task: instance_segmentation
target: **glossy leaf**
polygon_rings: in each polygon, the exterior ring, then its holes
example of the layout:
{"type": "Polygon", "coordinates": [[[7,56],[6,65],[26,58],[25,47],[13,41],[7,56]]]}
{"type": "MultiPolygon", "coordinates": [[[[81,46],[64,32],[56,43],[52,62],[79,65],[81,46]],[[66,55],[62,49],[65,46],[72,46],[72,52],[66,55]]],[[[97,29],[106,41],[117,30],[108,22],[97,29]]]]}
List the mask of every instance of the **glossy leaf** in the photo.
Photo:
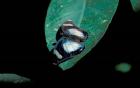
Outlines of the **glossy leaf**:
{"type": "MultiPolygon", "coordinates": [[[[103,36],[114,15],[118,5],[118,0],[51,0],[50,6],[49,6],[46,18],[45,27],[45,31],[47,46],[50,51],[53,47],[53,43],[57,42],[56,41],[56,34],[58,30],[59,27],[66,21],[70,19],[80,28],[88,32],[89,37],[88,38],[85,43],[85,49],[82,53],[67,61],[60,64],[60,65],[58,66],[64,70],[71,68],[73,66],[93,48],[99,41],[103,36]]],[[[93,59],[95,58],[93,57],[92,57],[93,59]]]]}

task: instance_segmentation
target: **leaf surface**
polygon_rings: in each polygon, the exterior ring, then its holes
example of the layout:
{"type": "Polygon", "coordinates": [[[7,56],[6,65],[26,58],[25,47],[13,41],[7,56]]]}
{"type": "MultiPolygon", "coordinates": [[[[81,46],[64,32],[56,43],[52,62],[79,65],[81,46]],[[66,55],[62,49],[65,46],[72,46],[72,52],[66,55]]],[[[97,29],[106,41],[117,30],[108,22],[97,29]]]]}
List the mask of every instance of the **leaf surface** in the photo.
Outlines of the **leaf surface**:
{"type": "MultiPolygon", "coordinates": [[[[51,2],[49,6],[46,18],[45,27],[45,31],[47,46],[50,51],[53,47],[53,43],[57,42],[56,41],[56,34],[58,30],[59,27],[66,21],[70,19],[80,28],[88,32],[89,37],[88,38],[85,42],[85,50],[81,53],[73,58],[60,64],[59,67],[63,69],[64,70],[71,68],[73,66],[93,48],[99,41],[103,36],[107,29],[116,11],[118,4],[118,0],[51,0],[51,2]]],[[[93,59],[95,58],[93,57],[92,57],[93,59]]]]}
{"type": "Polygon", "coordinates": [[[131,5],[132,3],[133,10],[137,12],[138,11],[140,11],[140,0],[131,0],[131,5]]]}

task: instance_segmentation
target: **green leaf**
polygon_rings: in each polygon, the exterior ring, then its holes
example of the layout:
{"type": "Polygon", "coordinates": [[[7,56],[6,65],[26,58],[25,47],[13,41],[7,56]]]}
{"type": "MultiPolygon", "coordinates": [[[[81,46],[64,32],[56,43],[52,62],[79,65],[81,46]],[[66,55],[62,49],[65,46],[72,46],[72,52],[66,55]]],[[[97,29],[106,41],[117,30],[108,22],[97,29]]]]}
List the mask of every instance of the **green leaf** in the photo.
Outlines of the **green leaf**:
{"type": "MultiPolygon", "coordinates": [[[[68,69],[72,67],[94,47],[96,47],[95,46],[103,36],[114,15],[118,5],[118,0],[51,0],[51,2],[49,6],[46,18],[45,27],[45,31],[47,46],[50,51],[53,47],[52,43],[56,42],[56,34],[58,30],[59,27],[66,21],[70,19],[79,27],[87,32],[88,32],[89,36],[85,43],[85,50],[81,53],[73,58],[67,61],[60,64],[58,66],[64,70],[68,69]]],[[[93,58],[94,60],[94,57],[93,58]]]]}
{"type": "Polygon", "coordinates": [[[16,74],[10,73],[1,73],[0,76],[0,82],[4,82],[7,83],[5,82],[10,83],[16,83],[14,84],[20,83],[24,83],[31,82],[31,79],[24,77],[21,76],[16,74]]]}
{"type": "Polygon", "coordinates": [[[134,11],[138,12],[136,11],[140,11],[140,0],[131,0],[131,3],[134,10],[134,11]]]}
{"type": "Polygon", "coordinates": [[[122,62],[122,63],[117,64],[115,67],[116,71],[123,72],[121,73],[126,73],[130,71],[132,67],[131,64],[122,62]]]}

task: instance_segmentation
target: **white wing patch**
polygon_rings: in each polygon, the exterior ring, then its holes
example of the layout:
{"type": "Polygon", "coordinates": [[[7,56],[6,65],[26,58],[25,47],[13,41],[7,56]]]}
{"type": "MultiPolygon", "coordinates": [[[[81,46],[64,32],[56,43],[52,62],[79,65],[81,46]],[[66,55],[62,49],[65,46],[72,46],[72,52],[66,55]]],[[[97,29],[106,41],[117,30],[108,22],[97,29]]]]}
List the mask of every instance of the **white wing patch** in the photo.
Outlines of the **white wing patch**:
{"type": "Polygon", "coordinates": [[[57,57],[58,59],[62,59],[62,56],[55,48],[53,52],[57,57]]]}
{"type": "Polygon", "coordinates": [[[68,30],[70,34],[83,38],[84,38],[84,34],[80,31],[76,29],[70,29],[68,30]]]}
{"type": "Polygon", "coordinates": [[[72,24],[63,24],[63,26],[75,26],[72,24]]]}
{"type": "Polygon", "coordinates": [[[68,53],[70,53],[74,51],[75,51],[81,47],[81,45],[79,43],[71,41],[66,41],[63,45],[63,49],[68,53]]]}

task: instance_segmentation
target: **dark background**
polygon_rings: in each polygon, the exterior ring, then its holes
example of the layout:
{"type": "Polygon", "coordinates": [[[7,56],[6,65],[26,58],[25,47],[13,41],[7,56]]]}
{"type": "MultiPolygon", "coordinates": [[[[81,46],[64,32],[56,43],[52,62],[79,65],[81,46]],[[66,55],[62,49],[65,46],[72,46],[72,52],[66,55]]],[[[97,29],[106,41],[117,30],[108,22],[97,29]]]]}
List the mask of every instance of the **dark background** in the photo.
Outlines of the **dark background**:
{"type": "Polygon", "coordinates": [[[59,68],[52,66],[49,61],[53,57],[46,47],[44,31],[44,24],[48,6],[50,1],[45,0],[31,1],[21,0],[19,1],[6,1],[2,2],[0,16],[1,21],[0,32],[0,72],[3,73],[7,72],[12,73],[16,73],[33,79],[33,85],[46,85],[46,86],[55,81],[60,82],[59,86],[65,83],[67,83],[88,82],[92,84],[92,80],[99,83],[106,82],[110,83],[111,82],[117,83],[126,81],[128,82],[137,81],[139,78],[140,71],[139,58],[140,60],[139,52],[140,48],[139,37],[140,32],[139,31],[140,27],[139,24],[140,12],[135,13],[132,9],[132,7],[129,0],[120,0],[118,8],[116,13],[105,35],[93,50],[84,57],[81,61],[76,64],[76,66],[64,72],[59,68]],[[125,74],[115,71],[114,67],[121,62],[126,62],[132,64],[132,70],[128,73],[125,74]]]}

